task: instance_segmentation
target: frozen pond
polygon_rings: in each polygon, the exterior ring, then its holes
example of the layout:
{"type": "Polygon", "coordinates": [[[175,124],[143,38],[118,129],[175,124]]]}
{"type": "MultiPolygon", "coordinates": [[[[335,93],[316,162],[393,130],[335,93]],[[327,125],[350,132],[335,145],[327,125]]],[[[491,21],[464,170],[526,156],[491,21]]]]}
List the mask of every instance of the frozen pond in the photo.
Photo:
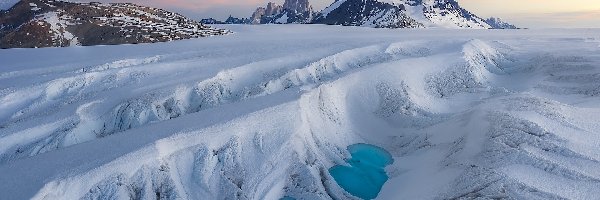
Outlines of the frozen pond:
{"type": "Polygon", "coordinates": [[[384,149],[373,145],[365,144],[355,144],[349,146],[347,148],[351,155],[347,162],[350,166],[341,165],[337,165],[329,169],[330,174],[343,189],[355,196],[364,199],[374,199],[379,193],[383,185],[388,179],[388,177],[385,171],[384,167],[393,163],[392,156],[384,149]]]}

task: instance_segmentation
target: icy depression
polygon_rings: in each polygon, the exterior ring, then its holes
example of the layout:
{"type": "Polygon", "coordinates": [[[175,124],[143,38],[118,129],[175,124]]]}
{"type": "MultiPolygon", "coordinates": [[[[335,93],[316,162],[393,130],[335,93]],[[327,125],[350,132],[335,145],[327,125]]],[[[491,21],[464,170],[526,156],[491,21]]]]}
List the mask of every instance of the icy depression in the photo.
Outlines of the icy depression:
{"type": "Polygon", "coordinates": [[[348,145],[369,144],[384,148],[394,160],[381,169],[388,178],[376,195],[376,199],[463,199],[484,198],[541,199],[600,199],[600,29],[499,30],[459,30],[425,29],[397,30],[315,25],[267,25],[263,26],[224,26],[236,33],[231,35],[163,43],[111,46],[0,50],[0,199],[281,199],[360,199],[339,186],[328,170],[336,165],[350,167],[348,145]]]}

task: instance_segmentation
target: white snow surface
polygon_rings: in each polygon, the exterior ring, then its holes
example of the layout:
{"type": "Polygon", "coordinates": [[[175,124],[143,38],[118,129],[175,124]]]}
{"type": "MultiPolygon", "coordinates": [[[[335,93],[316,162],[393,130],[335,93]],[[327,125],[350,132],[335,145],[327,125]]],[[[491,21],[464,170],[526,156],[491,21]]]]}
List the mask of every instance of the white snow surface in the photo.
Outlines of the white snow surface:
{"type": "Polygon", "coordinates": [[[389,177],[377,199],[513,198],[518,199],[592,199],[600,197],[600,90],[600,46],[590,35],[600,35],[599,29],[495,30],[388,29],[315,25],[268,25],[262,26],[228,25],[223,27],[236,32],[232,35],[150,44],[81,47],[0,50],[0,193],[4,199],[275,199],[287,196],[302,199],[357,199],[337,185],[327,171],[332,166],[345,164],[347,145],[362,143],[378,145],[391,153],[396,161],[385,169],[389,177]]]}

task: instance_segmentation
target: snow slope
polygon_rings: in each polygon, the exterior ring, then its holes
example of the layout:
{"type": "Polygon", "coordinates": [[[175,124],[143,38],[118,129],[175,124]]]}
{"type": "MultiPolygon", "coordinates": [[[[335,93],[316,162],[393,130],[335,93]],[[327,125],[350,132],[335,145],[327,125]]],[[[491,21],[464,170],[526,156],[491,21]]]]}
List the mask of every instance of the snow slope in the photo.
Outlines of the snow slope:
{"type": "Polygon", "coordinates": [[[385,148],[396,160],[385,169],[390,178],[377,198],[384,199],[514,198],[519,199],[593,199],[600,196],[600,121],[597,117],[600,113],[600,47],[589,35],[600,35],[600,30],[442,30],[436,29],[400,30],[314,25],[223,26],[236,33],[228,36],[150,44],[107,46],[0,50],[0,173],[0,193],[3,199],[276,199],[286,196],[301,199],[356,199],[336,184],[327,171],[332,166],[345,164],[347,145],[369,143],[385,148]]]}

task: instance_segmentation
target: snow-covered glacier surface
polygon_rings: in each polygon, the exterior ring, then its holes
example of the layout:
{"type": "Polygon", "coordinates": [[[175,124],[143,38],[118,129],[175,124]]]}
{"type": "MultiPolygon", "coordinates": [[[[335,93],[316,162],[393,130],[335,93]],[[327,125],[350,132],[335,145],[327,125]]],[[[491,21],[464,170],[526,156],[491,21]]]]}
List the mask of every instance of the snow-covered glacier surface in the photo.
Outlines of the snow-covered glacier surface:
{"type": "Polygon", "coordinates": [[[225,36],[152,44],[84,47],[0,50],[0,193],[3,199],[278,199],[357,199],[337,184],[328,170],[334,166],[348,166],[347,159],[352,157],[346,147],[355,144],[369,144],[384,148],[394,159],[385,169],[387,179],[377,199],[459,199],[482,198],[545,199],[600,199],[600,50],[600,30],[443,30],[437,29],[399,30],[313,25],[269,25],[264,26],[225,26],[236,33],[225,36]]]}

